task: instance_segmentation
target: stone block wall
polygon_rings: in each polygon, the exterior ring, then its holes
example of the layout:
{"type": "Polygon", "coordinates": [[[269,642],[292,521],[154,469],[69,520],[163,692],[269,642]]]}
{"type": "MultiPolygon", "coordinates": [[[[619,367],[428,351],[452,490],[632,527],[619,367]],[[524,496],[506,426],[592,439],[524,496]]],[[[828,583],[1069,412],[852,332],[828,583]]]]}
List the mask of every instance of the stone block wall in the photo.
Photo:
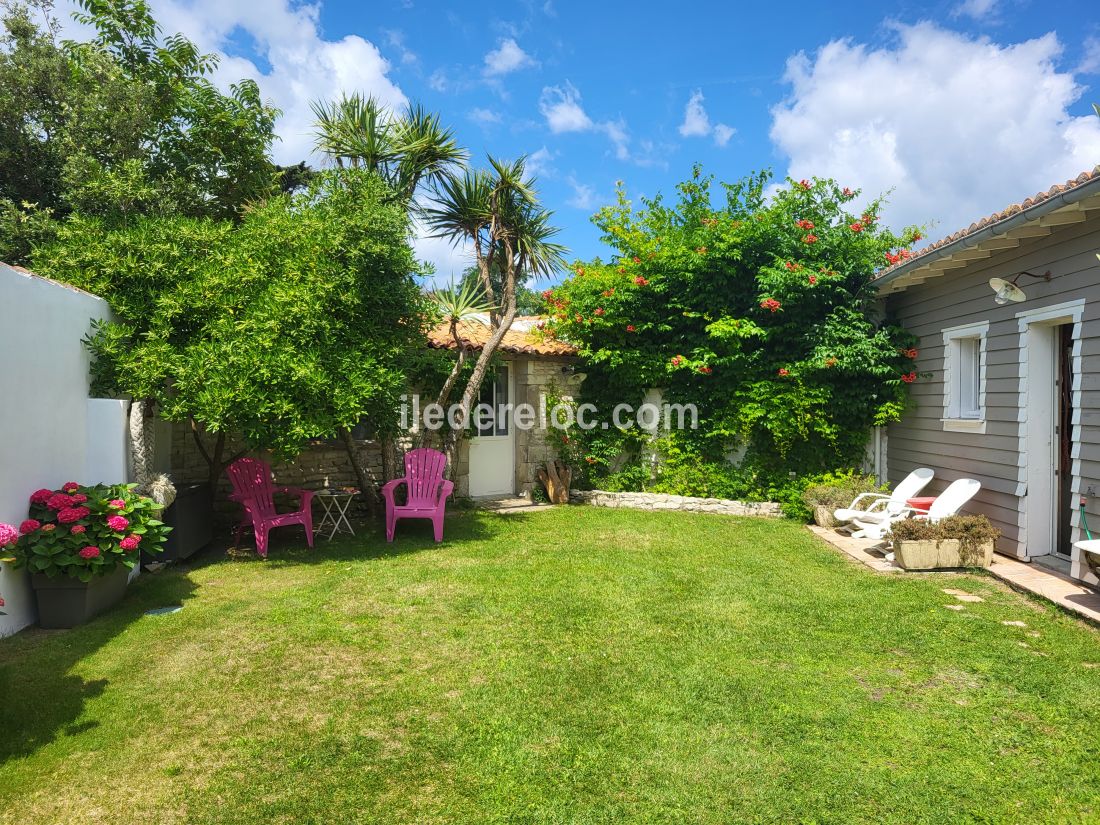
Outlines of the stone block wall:
{"type": "MultiPolygon", "coordinates": [[[[536,358],[524,357],[514,360],[516,404],[527,403],[540,410],[540,397],[553,393],[559,396],[575,397],[584,379],[583,373],[572,371],[577,359],[544,357],[536,358]]],[[[515,463],[515,487],[518,494],[529,497],[532,488],[537,484],[537,471],[549,460],[557,457],[557,450],[547,431],[536,425],[533,429],[524,431],[516,428],[515,463]]]]}
{"type": "MultiPolygon", "coordinates": [[[[271,457],[262,453],[248,453],[271,463],[276,481],[281,485],[318,490],[327,485],[331,487],[359,486],[349,456],[341,443],[316,442],[309,445],[296,459],[289,461],[272,461],[271,457]]],[[[189,426],[182,424],[172,425],[170,475],[176,483],[206,482],[208,474],[208,466],[195,444],[189,426]]],[[[227,499],[232,487],[224,474],[219,480],[215,498],[215,508],[220,522],[231,522],[239,511],[236,504],[227,499]]],[[[358,441],[357,446],[378,479],[382,476],[381,452],[377,443],[370,441],[358,441]]],[[[241,447],[241,442],[227,438],[226,455],[234,455],[241,447]]],[[[364,515],[366,506],[358,498],[349,513],[364,515]]],[[[204,443],[209,450],[214,438],[204,436],[204,443]]]]}
{"type": "Polygon", "coordinates": [[[782,516],[780,504],[772,502],[743,502],[731,500],[636,492],[610,492],[594,490],[590,491],[573,491],[570,496],[571,503],[605,507],[650,510],[664,510],[713,513],[743,516],[778,517],[782,516]]]}

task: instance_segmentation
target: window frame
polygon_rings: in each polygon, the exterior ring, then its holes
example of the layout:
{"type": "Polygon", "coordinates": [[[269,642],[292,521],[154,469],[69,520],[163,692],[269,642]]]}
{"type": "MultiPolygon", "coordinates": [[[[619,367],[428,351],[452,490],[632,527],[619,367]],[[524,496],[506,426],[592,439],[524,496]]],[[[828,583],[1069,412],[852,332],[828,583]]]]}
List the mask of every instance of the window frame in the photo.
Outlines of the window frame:
{"type": "Polygon", "coordinates": [[[987,347],[989,322],[985,321],[943,329],[944,356],[943,379],[943,416],[941,420],[944,431],[978,432],[984,434],[986,426],[987,347]],[[973,398],[968,398],[969,393],[964,391],[964,381],[972,381],[973,398]],[[975,405],[964,409],[963,404],[972,400],[975,405]]]}

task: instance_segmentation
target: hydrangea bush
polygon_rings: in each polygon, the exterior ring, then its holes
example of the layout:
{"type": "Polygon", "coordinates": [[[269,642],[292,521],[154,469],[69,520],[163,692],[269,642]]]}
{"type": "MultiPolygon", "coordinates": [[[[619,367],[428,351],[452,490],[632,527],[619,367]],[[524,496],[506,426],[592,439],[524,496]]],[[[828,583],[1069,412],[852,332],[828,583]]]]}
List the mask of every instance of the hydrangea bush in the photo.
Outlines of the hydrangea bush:
{"type": "Polygon", "coordinates": [[[99,485],[87,487],[69,481],[60,490],[40,489],[30,495],[29,517],[19,526],[12,559],[16,565],[51,577],[68,576],[84,581],[112,572],[119,564],[133,569],[141,550],[159,553],[170,528],[157,519],[161,508],[155,501],[133,492],[134,485],[99,485]]]}
{"type": "MultiPolygon", "coordinates": [[[[878,270],[909,257],[912,244],[922,238],[917,227],[894,233],[879,221],[880,203],[826,179],[792,181],[773,187],[766,173],[724,186],[725,204],[713,204],[712,181],[696,168],[692,178],[679,186],[675,204],[656,197],[635,208],[620,190],[618,204],[604,208],[593,219],[616,254],[612,259],[575,263],[570,279],[543,294],[549,319],[542,333],[575,343],[586,361],[583,400],[595,403],[605,416],[616,402],[639,404],[649,388],[660,388],[666,402],[697,405],[699,429],[671,433],[663,447],[687,458],[683,465],[724,474],[728,452],[741,448],[744,456],[738,480],[765,493],[769,487],[860,463],[870,427],[896,421],[907,404],[909,386],[917,380],[915,338],[882,316],[871,281],[878,270]]],[[[623,449],[646,461],[637,433],[610,426],[578,434],[579,467],[597,485],[601,474],[624,473],[623,449]]]]}

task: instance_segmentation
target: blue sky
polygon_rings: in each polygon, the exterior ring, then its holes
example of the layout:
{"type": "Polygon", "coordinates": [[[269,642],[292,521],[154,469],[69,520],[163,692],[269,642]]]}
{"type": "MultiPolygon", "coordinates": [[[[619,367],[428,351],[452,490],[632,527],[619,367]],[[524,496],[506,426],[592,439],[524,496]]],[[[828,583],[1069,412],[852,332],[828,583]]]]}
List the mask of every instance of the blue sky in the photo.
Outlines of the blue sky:
{"type": "MultiPolygon", "coordinates": [[[[828,175],[873,194],[893,188],[887,219],[894,224],[935,222],[930,235],[941,235],[1100,162],[1100,123],[1089,103],[1100,100],[1100,12],[1095,2],[1044,3],[1030,0],[953,0],[937,3],[715,3],[665,4],[545,1],[450,4],[413,0],[361,3],[326,0],[313,6],[277,0],[151,0],[155,13],[168,31],[181,31],[223,57],[219,82],[255,76],[265,95],[285,110],[276,155],[285,162],[309,158],[309,99],[359,89],[392,104],[418,99],[442,114],[478,163],[488,151],[506,158],[527,153],[536,165],[544,201],[556,211],[563,240],[580,259],[604,252],[589,218],[623,180],[632,196],[671,190],[697,160],[721,179],[730,180],[767,166],[781,176],[828,175]]],[[[464,265],[462,253],[425,239],[418,247],[447,276],[464,265]]]]}

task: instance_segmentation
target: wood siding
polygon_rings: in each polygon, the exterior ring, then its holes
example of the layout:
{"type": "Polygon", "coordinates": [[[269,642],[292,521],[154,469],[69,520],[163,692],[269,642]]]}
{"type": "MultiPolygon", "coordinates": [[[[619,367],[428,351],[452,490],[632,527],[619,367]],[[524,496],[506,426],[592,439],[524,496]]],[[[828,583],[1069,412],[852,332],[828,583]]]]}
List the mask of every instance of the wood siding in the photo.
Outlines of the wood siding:
{"type": "MultiPolygon", "coordinates": [[[[1073,501],[1091,485],[1100,490],[1100,260],[1100,213],[1090,211],[1086,221],[1058,228],[1043,238],[1021,241],[1020,246],[971,263],[887,297],[887,312],[920,338],[917,370],[932,374],[912,386],[914,406],[889,432],[888,461],[890,481],[896,483],[915,467],[928,466],[937,472],[928,493],[937,493],[956,478],[973,477],[982,482],[982,490],[967,509],[985,514],[1004,534],[997,548],[1002,552],[1023,556],[1026,499],[1025,460],[1021,454],[1027,411],[1022,409],[1021,378],[1025,370],[1018,314],[1084,298],[1075,362],[1074,389],[1077,402],[1072,433],[1074,465],[1073,501]],[[944,328],[988,321],[985,379],[985,432],[944,431],[944,328]],[[1027,294],[1026,302],[997,306],[987,281],[992,277],[1008,278],[1023,270],[1040,274],[1050,269],[1052,280],[1048,283],[1024,277],[1019,282],[1027,294]]],[[[1090,524],[1100,529],[1100,507],[1096,498],[1089,500],[1090,524]]],[[[1076,510],[1072,524],[1079,528],[1076,510]]]]}

